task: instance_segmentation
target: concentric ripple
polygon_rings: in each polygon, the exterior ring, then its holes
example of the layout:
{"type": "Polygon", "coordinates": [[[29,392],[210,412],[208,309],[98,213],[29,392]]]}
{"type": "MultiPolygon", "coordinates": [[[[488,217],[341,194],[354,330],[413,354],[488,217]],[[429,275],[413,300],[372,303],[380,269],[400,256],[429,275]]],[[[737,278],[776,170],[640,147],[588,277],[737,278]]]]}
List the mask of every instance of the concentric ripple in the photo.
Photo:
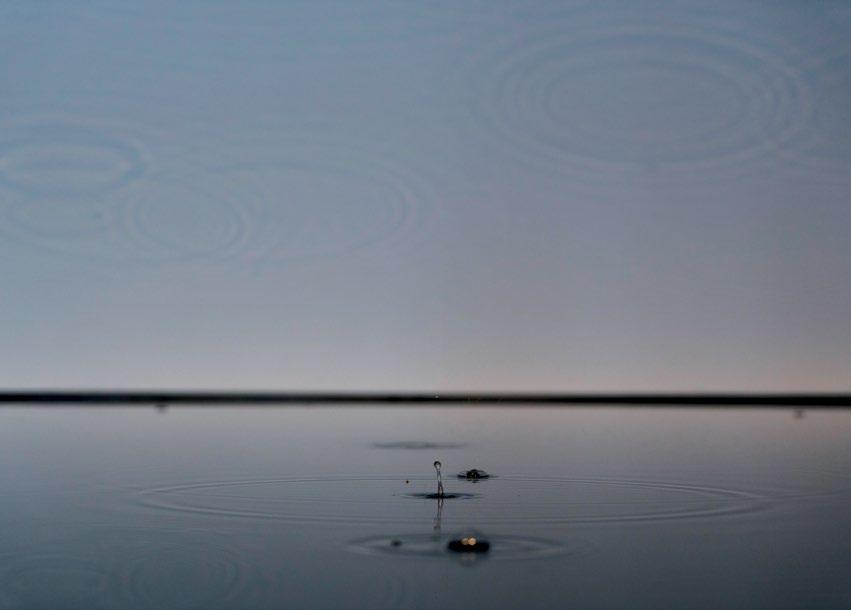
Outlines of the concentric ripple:
{"type": "Polygon", "coordinates": [[[0,558],[0,606],[7,608],[40,607],[49,607],[53,604],[60,603],[70,607],[91,607],[90,604],[106,598],[111,579],[107,568],[94,558],[83,558],[61,553],[41,553],[32,555],[20,555],[0,558]]]}
{"type": "Polygon", "coordinates": [[[118,567],[119,591],[134,608],[200,608],[227,607],[246,603],[246,596],[257,594],[247,576],[243,558],[234,550],[234,546],[217,543],[208,532],[185,532],[171,531],[147,536],[143,535],[127,539],[118,555],[121,559],[118,567]]]}
{"type": "Polygon", "coordinates": [[[349,153],[341,143],[320,143],[308,139],[290,143],[284,150],[253,148],[250,143],[202,160],[184,171],[153,176],[123,196],[122,229],[126,242],[133,245],[140,260],[194,259],[199,258],[228,260],[252,266],[271,265],[352,255],[380,244],[391,246],[409,242],[423,211],[423,198],[409,175],[381,163],[367,154],[349,153]]]}
{"type": "Polygon", "coordinates": [[[522,162],[556,173],[592,181],[617,180],[664,171],[666,177],[700,178],[701,172],[724,166],[743,171],[786,144],[806,122],[810,112],[810,91],[798,72],[785,61],[775,41],[743,36],[711,21],[669,18],[660,23],[646,19],[580,13],[533,30],[507,44],[478,55],[465,76],[474,84],[474,115],[522,162]]]}
{"type": "Polygon", "coordinates": [[[118,216],[115,201],[127,189],[140,182],[149,169],[148,155],[142,145],[121,126],[102,125],[83,120],[33,119],[26,121],[2,125],[0,131],[0,235],[67,255],[90,257],[111,257],[122,240],[116,230],[118,216]]]}
{"type": "MultiPolygon", "coordinates": [[[[771,499],[763,495],[733,489],[668,482],[606,479],[503,476],[477,489],[478,493],[462,502],[453,502],[444,520],[460,519],[479,525],[511,525],[657,521],[684,519],[710,519],[744,514],[757,511],[769,505],[771,499]]],[[[311,522],[374,524],[408,524],[430,522],[434,502],[424,502],[412,507],[410,495],[433,493],[434,479],[419,477],[351,477],[312,477],[241,481],[220,481],[158,488],[141,492],[137,499],[143,506],[164,510],[215,515],[235,518],[311,522]]],[[[459,493],[465,488],[463,482],[454,482],[445,493],[459,493]]]]}
{"type": "Polygon", "coordinates": [[[38,124],[6,127],[0,134],[0,184],[20,194],[31,197],[87,198],[100,195],[126,186],[144,173],[145,165],[140,148],[133,142],[114,133],[83,124],[38,124]]]}
{"type": "Polygon", "coordinates": [[[123,200],[122,226],[126,243],[133,249],[127,251],[126,256],[145,260],[159,260],[208,258],[224,258],[243,247],[247,238],[248,222],[238,196],[227,179],[220,176],[210,176],[196,172],[164,173],[152,177],[127,193],[123,200]]]}
{"type": "Polygon", "coordinates": [[[248,236],[243,248],[235,254],[244,262],[262,265],[293,261],[330,258],[361,252],[379,245],[393,248],[411,240],[427,212],[423,189],[415,177],[403,170],[375,158],[368,153],[348,150],[342,143],[309,142],[293,143],[291,153],[274,153],[253,163],[225,165],[221,169],[230,181],[248,220],[248,236]]]}
{"type": "MultiPolygon", "coordinates": [[[[414,533],[395,536],[373,536],[352,541],[347,548],[354,552],[373,556],[408,557],[440,557],[449,556],[447,545],[454,535],[436,533],[428,534],[414,533]]],[[[543,558],[563,554],[577,554],[584,548],[578,543],[574,545],[565,545],[553,540],[533,537],[500,535],[486,536],[491,546],[487,559],[502,560],[514,560],[543,558]]]]}
{"type": "Polygon", "coordinates": [[[848,110],[848,101],[851,94],[851,47],[828,54],[809,58],[800,69],[814,92],[812,102],[813,110],[808,128],[800,134],[795,146],[783,151],[792,163],[789,170],[803,169],[811,175],[826,178],[838,178],[847,183],[851,177],[851,114],[848,110]]]}
{"type": "Polygon", "coordinates": [[[38,124],[34,127],[14,127],[0,137],[0,233],[63,254],[121,263],[164,263],[189,260],[216,260],[258,266],[355,256],[379,246],[392,250],[414,247],[430,204],[427,184],[396,162],[388,162],[372,151],[353,149],[350,142],[302,133],[261,145],[254,141],[227,142],[192,158],[162,158],[155,165],[144,163],[140,148],[104,129],[38,124]]]}

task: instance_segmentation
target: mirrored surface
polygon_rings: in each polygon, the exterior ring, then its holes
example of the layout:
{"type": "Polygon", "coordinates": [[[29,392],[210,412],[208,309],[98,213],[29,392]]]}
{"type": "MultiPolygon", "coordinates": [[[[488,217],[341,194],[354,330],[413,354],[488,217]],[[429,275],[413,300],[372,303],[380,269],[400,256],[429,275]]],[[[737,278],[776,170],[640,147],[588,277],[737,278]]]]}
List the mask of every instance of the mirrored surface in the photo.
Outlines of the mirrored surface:
{"type": "Polygon", "coordinates": [[[405,608],[517,607],[672,608],[847,608],[851,600],[851,477],[851,415],[847,410],[431,407],[243,408],[56,407],[5,407],[0,412],[0,604],[4,608],[405,608]],[[479,467],[492,476],[478,481],[444,475],[445,499],[436,499],[435,459],[448,474],[479,467]],[[450,542],[473,538],[489,547],[483,552],[451,551],[450,542]]]}

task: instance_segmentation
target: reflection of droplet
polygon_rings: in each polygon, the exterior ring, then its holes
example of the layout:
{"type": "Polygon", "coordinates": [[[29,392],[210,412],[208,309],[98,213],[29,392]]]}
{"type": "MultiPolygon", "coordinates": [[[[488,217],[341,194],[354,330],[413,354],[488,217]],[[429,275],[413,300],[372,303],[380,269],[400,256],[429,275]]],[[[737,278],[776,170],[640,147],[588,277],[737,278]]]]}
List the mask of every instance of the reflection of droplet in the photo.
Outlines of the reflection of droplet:
{"type": "Polygon", "coordinates": [[[433,524],[433,528],[436,532],[440,531],[442,524],[442,514],[444,501],[444,497],[438,498],[437,506],[437,510],[433,524]]]}

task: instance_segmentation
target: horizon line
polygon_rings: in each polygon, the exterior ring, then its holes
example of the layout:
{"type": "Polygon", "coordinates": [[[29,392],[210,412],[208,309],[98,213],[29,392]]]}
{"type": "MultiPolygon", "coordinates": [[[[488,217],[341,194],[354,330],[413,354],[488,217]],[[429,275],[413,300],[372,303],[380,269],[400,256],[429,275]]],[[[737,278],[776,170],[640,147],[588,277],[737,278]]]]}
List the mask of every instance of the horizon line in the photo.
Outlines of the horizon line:
{"type": "Polygon", "coordinates": [[[265,405],[301,403],[306,404],[418,404],[471,405],[475,404],[506,405],[570,405],[705,406],[801,407],[844,408],[851,407],[851,393],[820,392],[545,392],[411,392],[309,391],[187,390],[96,390],[0,390],[0,404],[60,405],[65,404],[147,404],[155,406],[172,405],[212,405],[235,404],[265,405]]]}

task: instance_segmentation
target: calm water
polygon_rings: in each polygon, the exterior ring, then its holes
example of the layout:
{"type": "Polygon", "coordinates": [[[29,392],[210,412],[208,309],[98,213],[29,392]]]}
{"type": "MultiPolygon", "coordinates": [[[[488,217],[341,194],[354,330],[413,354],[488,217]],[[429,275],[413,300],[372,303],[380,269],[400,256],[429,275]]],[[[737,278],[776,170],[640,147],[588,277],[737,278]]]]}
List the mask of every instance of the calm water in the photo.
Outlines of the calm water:
{"type": "Polygon", "coordinates": [[[847,608],[851,603],[851,411],[502,408],[165,408],[9,408],[0,409],[0,606],[6,610],[40,608],[470,608],[847,608]],[[453,554],[445,548],[449,540],[472,534],[491,543],[488,554],[453,554]],[[446,492],[464,495],[440,502],[416,496],[436,490],[433,460],[442,460],[446,492]],[[477,482],[458,479],[455,473],[477,466],[494,476],[477,482]]]}

